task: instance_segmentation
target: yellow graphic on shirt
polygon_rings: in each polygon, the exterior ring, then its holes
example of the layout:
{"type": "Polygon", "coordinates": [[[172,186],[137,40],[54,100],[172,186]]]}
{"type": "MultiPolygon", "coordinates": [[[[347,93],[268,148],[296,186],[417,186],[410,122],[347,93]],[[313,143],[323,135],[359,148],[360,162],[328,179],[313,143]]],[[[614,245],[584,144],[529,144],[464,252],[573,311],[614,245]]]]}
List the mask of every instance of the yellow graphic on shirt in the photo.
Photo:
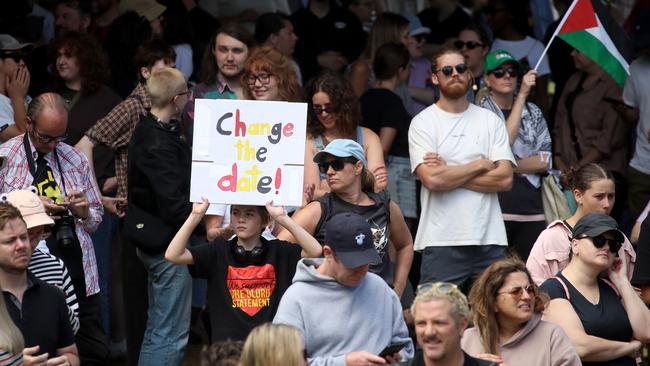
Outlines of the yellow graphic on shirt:
{"type": "Polygon", "coordinates": [[[36,186],[40,195],[53,199],[56,203],[60,203],[64,201],[63,196],[51,170],[48,167],[47,173],[47,177],[42,181],[37,183],[36,186]]]}
{"type": "Polygon", "coordinates": [[[276,285],[275,268],[270,264],[266,264],[261,266],[234,267],[228,266],[227,284],[232,300],[232,307],[240,309],[250,316],[254,316],[262,309],[270,306],[270,300],[276,285]]]}

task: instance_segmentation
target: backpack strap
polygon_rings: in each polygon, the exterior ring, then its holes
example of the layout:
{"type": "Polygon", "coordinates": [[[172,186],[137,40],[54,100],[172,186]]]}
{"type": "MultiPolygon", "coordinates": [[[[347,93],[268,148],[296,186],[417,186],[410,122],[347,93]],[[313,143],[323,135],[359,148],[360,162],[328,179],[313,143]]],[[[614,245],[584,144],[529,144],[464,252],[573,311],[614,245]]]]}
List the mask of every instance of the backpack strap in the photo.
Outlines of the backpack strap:
{"type": "Polygon", "coordinates": [[[558,276],[554,276],[553,278],[555,279],[561,284],[565,291],[565,293],[567,300],[570,300],[570,296],[568,288],[566,284],[563,279],[558,276]]]}

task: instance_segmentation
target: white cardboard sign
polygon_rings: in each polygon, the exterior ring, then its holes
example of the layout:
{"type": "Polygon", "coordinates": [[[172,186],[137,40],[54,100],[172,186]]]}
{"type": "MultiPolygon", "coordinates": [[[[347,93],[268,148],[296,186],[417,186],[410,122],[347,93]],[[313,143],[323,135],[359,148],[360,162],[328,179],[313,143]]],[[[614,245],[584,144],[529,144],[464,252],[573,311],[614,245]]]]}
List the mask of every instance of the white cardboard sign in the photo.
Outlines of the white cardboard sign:
{"type": "Polygon", "coordinates": [[[305,141],[306,133],[307,104],[300,103],[230,100],[196,99],[195,104],[193,135],[191,186],[190,198],[194,202],[199,202],[204,195],[212,203],[262,205],[271,200],[277,205],[300,206],[302,201],[305,141]]]}

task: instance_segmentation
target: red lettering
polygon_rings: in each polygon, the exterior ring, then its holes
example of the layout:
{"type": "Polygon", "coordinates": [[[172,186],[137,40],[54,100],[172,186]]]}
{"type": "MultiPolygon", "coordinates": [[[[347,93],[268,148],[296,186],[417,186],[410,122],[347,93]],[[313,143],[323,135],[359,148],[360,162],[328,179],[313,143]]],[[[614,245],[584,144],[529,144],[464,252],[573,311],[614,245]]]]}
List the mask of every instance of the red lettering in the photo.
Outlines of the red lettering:
{"type": "MultiPolygon", "coordinates": [[[[223,191],[229,191],[236,192],[237,182],[237,164],[233,162],[232,169],[232,174],[224,176],[220,178],[217,185],[223,191]]],[[[238,116],[239,111],[237,111],[238,116]]]]}
{"type": "Polygon", "coordinates": [[[283,126],[283,134],[285,137],[289,137],[293,135],[293,130],[294,126],[293,123],[290,122],[283,126]]]}
{"type": "Polygon", "coordinates": [[[235,136],[246,136],[246,124],[245,122],[240,120],[240,110],[236,108],[236,117],[235,132],[235,136]]]}

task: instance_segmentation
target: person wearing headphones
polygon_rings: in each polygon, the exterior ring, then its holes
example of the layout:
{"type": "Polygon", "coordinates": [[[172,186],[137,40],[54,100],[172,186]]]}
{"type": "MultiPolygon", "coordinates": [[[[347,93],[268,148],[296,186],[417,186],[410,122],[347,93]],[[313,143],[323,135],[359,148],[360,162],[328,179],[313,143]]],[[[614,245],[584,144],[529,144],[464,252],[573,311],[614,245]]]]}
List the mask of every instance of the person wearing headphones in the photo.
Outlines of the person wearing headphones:
{"type": "Polygon", "coordinates": [[[170,243],[164,257],[172,263],[179,265],[194,264],[197,277],[208,278],[208,305],[210,321],[210,343],[228,340],[245,340],[250,331],[256,326],[272,320],[276,313],[282,296],[292,282],[297,264],[301,257],[320,257],[322,250],[320,243],[287,215],[282,207],[275,207],[268,203],[265,208],[262,206],[232,205],[230,226],[236,236],[229,240],[219,237],[213,242],[187,248],[190,235],[203,219],[209,206],[208,200],[204,198],[202,203],[194,203],[192,212],[170,243]],[[300,244],[296,245],[282,240],[267,240],[262,234],[271,218],[291,232],[300,244]]]}

